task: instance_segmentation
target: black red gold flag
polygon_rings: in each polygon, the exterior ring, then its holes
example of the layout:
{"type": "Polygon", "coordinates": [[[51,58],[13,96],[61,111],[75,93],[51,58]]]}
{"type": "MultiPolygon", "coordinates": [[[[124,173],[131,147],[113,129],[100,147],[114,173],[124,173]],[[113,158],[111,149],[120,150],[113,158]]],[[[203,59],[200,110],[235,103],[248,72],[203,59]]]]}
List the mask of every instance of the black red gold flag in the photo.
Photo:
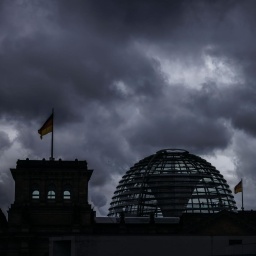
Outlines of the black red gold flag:
{"type": "Polygon", "coordinates": [[[53,112],[50,117],[49,117],[38,131],[38,132],[40,135],[41,140],[43,136],[51,132],[53,132],[53,112]]]}
{"type": "Polygon", "coordinates": [[[240,192],[244,192],[243,191],[242,179],[234,188],[234,193],[236,194],[240,192]]]}

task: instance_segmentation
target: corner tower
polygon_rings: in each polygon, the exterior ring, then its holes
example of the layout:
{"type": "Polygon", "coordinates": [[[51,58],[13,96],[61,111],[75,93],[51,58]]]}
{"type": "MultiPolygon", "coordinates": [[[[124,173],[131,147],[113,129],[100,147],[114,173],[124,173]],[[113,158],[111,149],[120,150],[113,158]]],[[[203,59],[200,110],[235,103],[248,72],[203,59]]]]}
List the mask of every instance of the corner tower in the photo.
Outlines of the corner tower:
{"type": "Polygon", "coordinates": [[[71,232],[75,230],[80,231],[91,223],[92,210],[88,200],[88,182],[93,171],[88,169],[86,161],[62,161],[61,159],[57,161],[52,160],[48,161],[44,159],[42,160],[28,160],[18,160],[16,168],[10,169],[15,182],[15,200],[8,212],[9,224],[9,229],[14,231],[22,230],[26,230],[54,232],[71,232]]]}

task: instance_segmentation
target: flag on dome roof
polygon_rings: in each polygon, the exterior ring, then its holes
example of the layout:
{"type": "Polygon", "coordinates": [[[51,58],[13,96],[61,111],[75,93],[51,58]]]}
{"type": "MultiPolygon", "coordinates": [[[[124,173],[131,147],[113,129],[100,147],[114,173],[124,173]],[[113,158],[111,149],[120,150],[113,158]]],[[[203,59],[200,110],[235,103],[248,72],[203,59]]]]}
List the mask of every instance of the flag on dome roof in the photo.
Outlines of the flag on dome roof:
{"type": "Polygon", "coordinates": [[[39,135],[40,133],[40,136],[41,140],[43,136],[53,131],[53,112],[50,116],[45,122],[42,126],[38,131],[39,135]]]}
{"type": "Polygon", "coordinates": [[[243,191],[242,179],[234,188],[234,193],[236,194],[240,192],[244,192],[243,191]]]}

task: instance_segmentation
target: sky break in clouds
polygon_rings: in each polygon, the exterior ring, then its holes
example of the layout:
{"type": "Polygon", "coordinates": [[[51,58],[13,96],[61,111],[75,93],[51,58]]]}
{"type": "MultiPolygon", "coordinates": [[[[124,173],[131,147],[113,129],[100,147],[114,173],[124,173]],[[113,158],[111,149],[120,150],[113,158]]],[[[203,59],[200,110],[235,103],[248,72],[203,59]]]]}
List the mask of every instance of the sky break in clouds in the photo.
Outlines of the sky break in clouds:
{"type": "MultiPolygon", "coordinates": [[[[8,169],[16,166],[16,159],[41,159],[50,157],[50,136],[45,136],[41,142],[37,131],[50,114],[53,106],[56,114],[55,124],[55,158],[87,160],[90,168],[94,169],[90,184],[90,200],[99,215],[106,215],[115,187],[124,173],[139,160],[163,148],[183,148],[208,160],[223,174],[232,189],[243,177],[245,189],[244,198],[245,209],[256,209],[255,197],[256,189],[256,115],[256,32],[256,4],[254,0],[238,1],[221,0],[211,1],[201,1],[109,0],[63,1],[37,0],[33,1],[23,0],[1,0],[0,5],[0,197],[1,208],[6,210],[13,200],[14,184],[8,169]]],[[[241,208],[240,193],[234,197],[241,208]]]]}

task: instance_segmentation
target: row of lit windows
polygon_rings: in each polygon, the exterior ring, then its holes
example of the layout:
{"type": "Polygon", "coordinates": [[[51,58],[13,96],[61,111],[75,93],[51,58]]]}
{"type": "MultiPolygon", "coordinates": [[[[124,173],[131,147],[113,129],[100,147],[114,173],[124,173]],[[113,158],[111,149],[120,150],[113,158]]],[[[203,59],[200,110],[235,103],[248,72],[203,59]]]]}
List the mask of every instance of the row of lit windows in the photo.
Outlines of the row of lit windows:
{"type": "MultiPolygon", "coordinates": [[[[52,200],[54,200],[56,196],[56,194],[54,190],[49,190],[47,194],[47,199],[52,200]]],[[[71,194],[69,190],[65,190],[63,193],[63,199],[66,200],[70,200],[71,198],[71,194]]],[[[40,199],[40,191],[38,190],[34,190],[32,193],[32,199],[40,199]]]]}

